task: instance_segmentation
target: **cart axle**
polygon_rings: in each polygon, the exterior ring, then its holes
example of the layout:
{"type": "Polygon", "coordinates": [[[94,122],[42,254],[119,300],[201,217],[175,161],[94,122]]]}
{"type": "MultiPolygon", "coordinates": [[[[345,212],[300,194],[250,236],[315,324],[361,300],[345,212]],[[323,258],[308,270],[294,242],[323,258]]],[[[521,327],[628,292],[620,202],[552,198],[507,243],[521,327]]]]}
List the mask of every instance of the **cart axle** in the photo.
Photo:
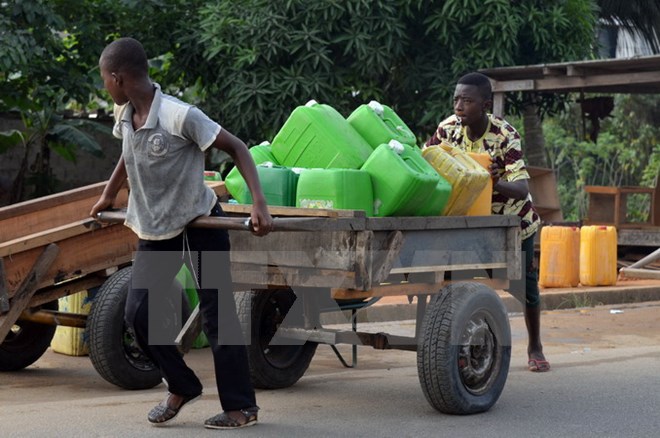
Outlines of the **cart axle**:
{"type": "Polygon", "coordinates": [[[394,349],[410,351],[417,351],[417,341],[415,337],[398,336],[385,333],[370,333],[339,330],[319,329],[284,328],[280,327],[276,335],[271,342],[283,345],[292,340],[314,342],[332,345],[342,344],[371,346],[375,349],[383,350],[388,349],[394,349]]]}

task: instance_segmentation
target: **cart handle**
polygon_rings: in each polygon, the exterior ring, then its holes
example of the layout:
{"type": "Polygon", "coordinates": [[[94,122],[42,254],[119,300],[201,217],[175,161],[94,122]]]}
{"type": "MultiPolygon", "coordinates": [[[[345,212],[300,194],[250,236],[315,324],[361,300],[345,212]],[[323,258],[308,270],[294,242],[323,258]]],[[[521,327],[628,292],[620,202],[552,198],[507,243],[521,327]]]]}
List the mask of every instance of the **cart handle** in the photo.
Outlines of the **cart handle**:
{"type": "MultiPolygon", "coordinates": [[[[245,231],[253,231],[251,218],[233,217],[203,216],[192,221],[188,226],[199,228],[218,228],[230,230],[245,231]]],[[[318,218],[305,218],[301,217],[287,218],[279,218],[273,218],[273,226],[271,231],[319,231],[319,225],[318,218]]],[[[103,223],[124,223],[126,216],[126,211],[122,209],[120,210],[107,210],[97,213],[96,220],[103,223]]]]}

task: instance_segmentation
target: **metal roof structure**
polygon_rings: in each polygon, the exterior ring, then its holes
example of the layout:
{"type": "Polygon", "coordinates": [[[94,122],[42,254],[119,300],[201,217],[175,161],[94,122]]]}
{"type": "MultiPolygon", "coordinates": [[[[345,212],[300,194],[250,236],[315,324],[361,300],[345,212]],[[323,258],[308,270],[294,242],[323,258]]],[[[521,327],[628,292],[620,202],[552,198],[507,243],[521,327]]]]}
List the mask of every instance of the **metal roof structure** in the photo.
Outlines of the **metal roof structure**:
{"type": "MultiPolygon", "coordinates": [[[[588,93],[654,94],[660,93],[660,55],[594,60],[483,69],[478,70],[490,78],[493,90],[493,114],[504,116],[505,93],[509,92],[588,93]]],[[[659,227],[653,228],[639,230],[629,229],[620,229],[618,235],[618,245],[660,246],[660,232],[656,231],[659,227]]],[[[542,173],[548,169],[539,169],[542,173]]],[[[553,180],[550,184],[556,184],[553,180]]]]}
{"type": "Polygon", "coordinates": [[[660,55],[641,57],[580,61],[522,66],[503,67],[478,70],[491,79],[494,93],[493,112],[502,116],[504,112],[504,94],[508,92],[549,92],[564,93],[573,92],[596,93],[623,93],[627,94],[640,93],[660,93],[660,55]]]}

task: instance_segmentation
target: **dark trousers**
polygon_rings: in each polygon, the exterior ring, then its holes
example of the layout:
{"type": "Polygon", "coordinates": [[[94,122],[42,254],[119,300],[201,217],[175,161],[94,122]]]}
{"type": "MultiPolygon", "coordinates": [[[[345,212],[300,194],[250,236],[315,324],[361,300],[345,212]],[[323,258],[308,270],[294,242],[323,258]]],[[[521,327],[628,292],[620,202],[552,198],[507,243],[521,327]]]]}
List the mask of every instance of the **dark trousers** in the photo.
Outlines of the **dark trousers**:
{"type": "Polygon", "coordinates": [[[511,280],[510,285],[509,292],[528,308],[538,308],[541,304],[540,293],[538,283],[538,270],[534,262],[534,239],[536,232],[522,241],[522,271],[520,280],[511,280]]]}
{"type": "MultiPolygon", "coordinates": [[[[127,299],[125,316],[127,324],[133,328],[139,346],[161,371],[171,393],[184,396],[196,395],[202,392],[202,385],[193,371],[187,366],[173,341],[180,328],[181,318],[176,318],[177,312],[161,312],[166,307],[160,300],[182,299],[181,288],[176,289],[175,277],[184,262],[189,264],[189,270],[196,275],[201,287],[198,292],[204,331],[209,341],[213,355],[217,387],[222,408],[226,411],[243,409],[256,406],[255,394],[250,380],[246,347],[241,331],[232,290],[229,257],[229,237],[226,230],[216,229],[188,228],[185,232],[171,239],[159,241],[140,240],[133,265],[133,280],[127,299]],[[202,268],[212,273],[213,279],[222,278],[221,284],[214,280],[210,287],[202,268]],[[155,338],[161,339],[168,338],[169,342],[148,342],[155,338]],[[150,321],[150,307],[155,310],[150,321]]],[[[212,211],[211,216],[225,216],[217,204],[212,211]]]]}

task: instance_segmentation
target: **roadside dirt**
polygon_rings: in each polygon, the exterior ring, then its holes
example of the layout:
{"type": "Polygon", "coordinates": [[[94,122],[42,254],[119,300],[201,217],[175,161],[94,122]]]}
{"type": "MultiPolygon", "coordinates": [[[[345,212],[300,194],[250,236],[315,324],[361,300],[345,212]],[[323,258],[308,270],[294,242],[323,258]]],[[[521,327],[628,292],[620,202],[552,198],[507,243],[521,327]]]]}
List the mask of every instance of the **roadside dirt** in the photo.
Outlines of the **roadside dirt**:
{"type": "MultiPolygon", "coordinates": [[[[646,346],[660,346],[660,302],[647,302],[649,303],[626,304],[564,310],[557,310],[542,312],[542,337],[546,348],[563,350],[600,349],[646,346]]],[[[512,318],[512,328],[524,329],[524,321],[520,318],[512,318]]]]}

